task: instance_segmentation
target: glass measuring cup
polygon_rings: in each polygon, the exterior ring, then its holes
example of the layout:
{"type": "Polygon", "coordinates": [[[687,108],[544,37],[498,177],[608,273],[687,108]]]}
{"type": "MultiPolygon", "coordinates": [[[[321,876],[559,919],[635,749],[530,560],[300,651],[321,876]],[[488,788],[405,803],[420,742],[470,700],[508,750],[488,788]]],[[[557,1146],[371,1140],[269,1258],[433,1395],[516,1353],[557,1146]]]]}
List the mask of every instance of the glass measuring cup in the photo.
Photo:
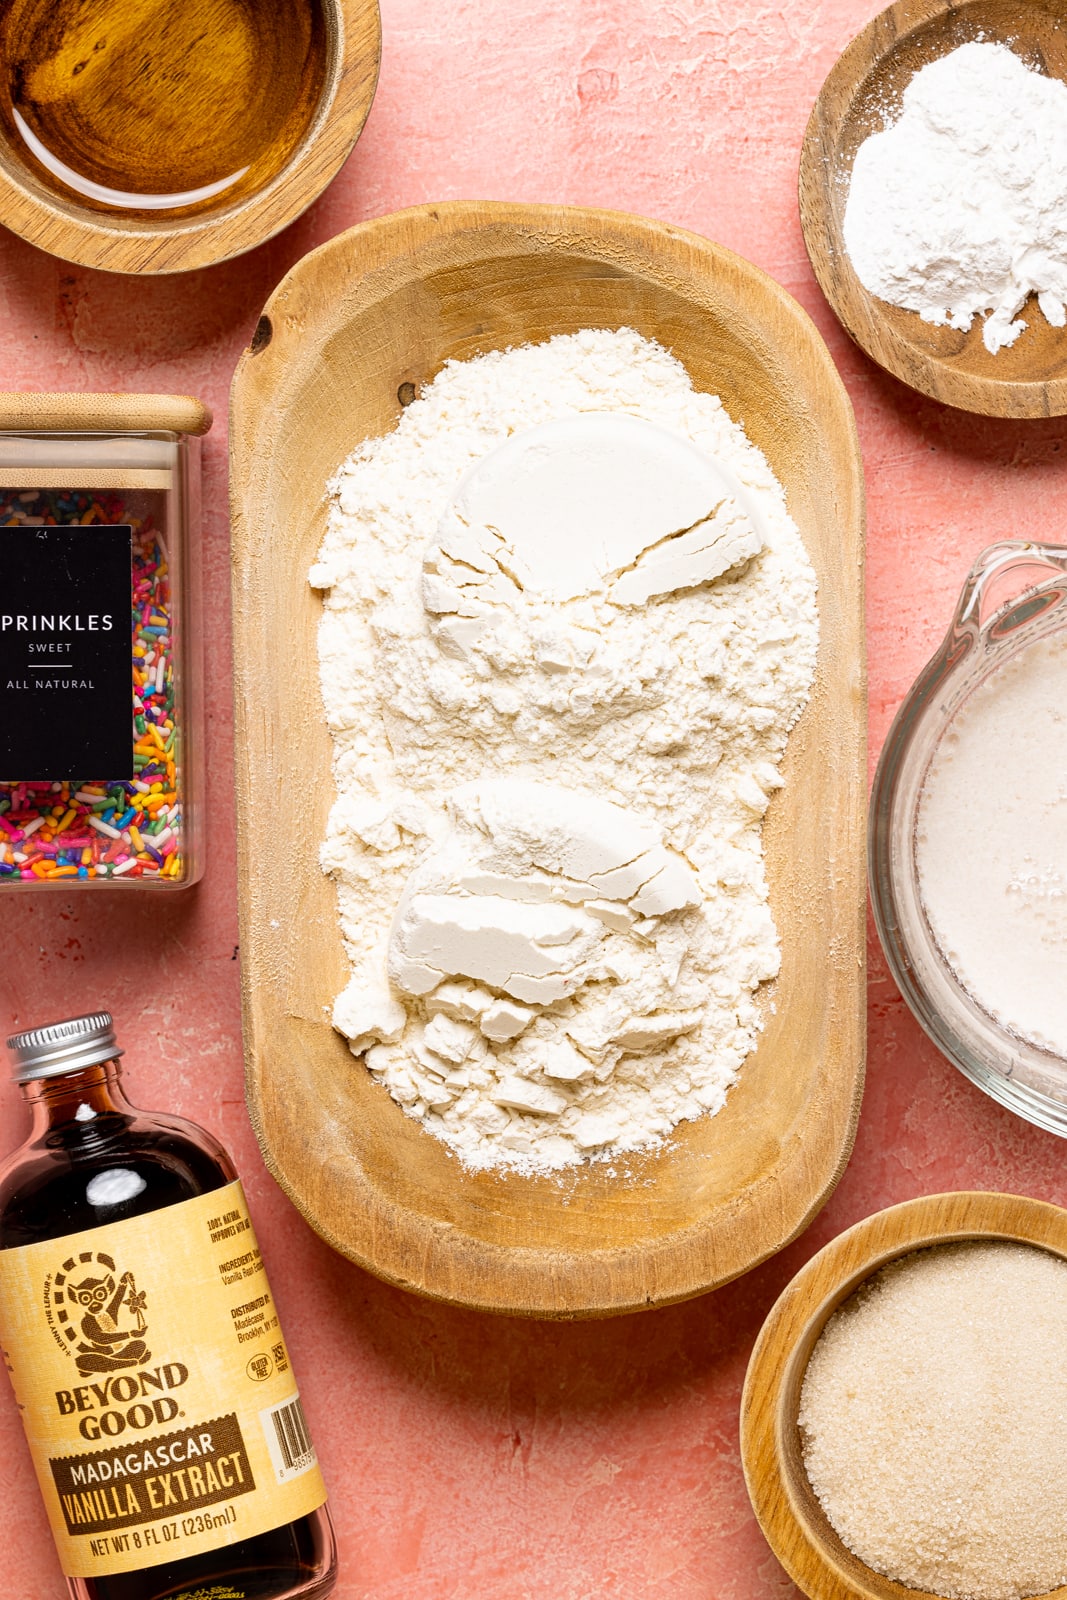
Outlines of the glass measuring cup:
{"type": "Polygon", "coordinates": [[[990,1096],[1038,1126],[1067,1137],[1067,1059],[1028,1040],[1001,1024],[963,984],[939,947],[922,899],[917,862],[917,826],[924,784],[941,743],[970,697],[1005,663],[1038,640],[1067,629],[1067,547],[1006,540],[988,547],[977,559],[965,583],[944,640],[904,699],[885,742],[872,789],[869,826],[869,882],[876,924],[889,967],[909,1007],[932,1040],[959,1069],[990,1096]]]}

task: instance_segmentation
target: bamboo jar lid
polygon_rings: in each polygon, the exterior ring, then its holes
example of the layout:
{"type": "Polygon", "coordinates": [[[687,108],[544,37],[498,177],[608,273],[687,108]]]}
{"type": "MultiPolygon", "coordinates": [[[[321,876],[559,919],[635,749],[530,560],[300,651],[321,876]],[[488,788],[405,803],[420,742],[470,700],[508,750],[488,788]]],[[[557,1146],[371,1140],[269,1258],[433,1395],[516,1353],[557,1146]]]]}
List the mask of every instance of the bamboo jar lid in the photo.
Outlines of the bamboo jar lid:
{"type": "Polygon", "coordinates": [[[193,396],[148,393],[28,392],[0,392],[0,433],[126,433],[167,432],[201,437],[211,429],[213,417],[210,408],[193,396]]]}

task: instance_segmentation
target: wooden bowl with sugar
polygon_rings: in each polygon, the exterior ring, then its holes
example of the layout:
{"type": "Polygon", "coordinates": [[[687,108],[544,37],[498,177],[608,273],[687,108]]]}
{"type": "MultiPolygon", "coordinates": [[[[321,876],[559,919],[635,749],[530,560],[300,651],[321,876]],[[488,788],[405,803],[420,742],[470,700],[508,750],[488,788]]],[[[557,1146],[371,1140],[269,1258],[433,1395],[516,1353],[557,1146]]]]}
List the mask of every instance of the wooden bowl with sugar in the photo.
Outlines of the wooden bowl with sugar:
{"type": "Polygon", "coordinates": [[[240,905],[247,1083],[250,1112],[270,1169],[307,1219],[335,1249],[391,1282],[431,1297],[502,1313],[557,1318],[604,1316],[680,1300],[726,1282],[781,1248],[804,1227],[835,1185],[851,1148],[862,1085],[865,1039],[864,936],[865,719],[862,598],[863,488],[854,424],[844,388],[812,323],[776,283],[735,255],[696,236],[640,218],[596,211],[502,204],[455,203],[420,207],[355,227],[302,260],[273,294],[234,378],[231,425],[240,905]],[[772,463],[817,571],[822,632],[814,691],[785,752],[786,787],[773,799],[764,828],[771,902],[783,945],[783,973],[765,992],[766,1029],[720,1114],[680,1125],[663,1149],[541,1176],[470,1170],[388,1097],[329,1024],[332,1003],[349,978],[332,886],[317,858],[334,794],[315,643],[322,602],[307,580],[326,525],[325,484],[360,441],[386,433],[442,363],[586,328],[633,328],[675,352],[699,388],[716,392],[772,463]],[[279,858],[275,822],[283,814],[286,844],[279,858]]]}
{"type": "MultiPolygon", "coordinates": [[[[741,1455],[750,1498],[768,1544],[793,1581],[810,1600],[939,1600],[927,1591],[902,1585],[872,1570],[846,1547],[829,1522],[811,1486],[804,1467],[798,1415],[802,1385],[811,1353],[833,1312],[883,1266],[919,1250],[965,1241],[997,1241],[1037,1246],[1067,1261],[1067,1209],[1025,1197],[989,1192],[959,1192],[917,1198],[876,1213],[841,1234],[812,1258],[790,1282],[767,1317],[750,1358],[741,1404],[741,1455]]],[[[1067,1600],[1067,1587],[1050,1591],[1050,1600],[1067,1600]]]]}
{"type": "Polygon", "coordinates": [[[201,268],[243,253],[279,232],[305,210],[339,171],[363,128],[376,88],[382,38],[377,0],[251,0],[220,6],[217,0],[96,0],[89,6],[70,0],[6,0],[0,12],[0,213],[6,226],[52,255],[116,273],[161,274],[201,268]]]}
{"type": "Polygon", "coordinates": [[[821,289],[847,332],[868,356],[907,385],[945,404],[985,415],[1024,418],[1067,414],[1067,330],[1049,325],[1032,296],[1021,314],[1029,324],[1013,345],[992,354],[984,346],[980,315],[965,332],[924,322],[917,313],[889,304],[869,292],[859,280],[844,246],[843,223],[852,168],[859,145],[899,113],[902,93],[916,72],[959,46],[979,39],[1008,44],[1030,67],[1067,82],[1067,5],[1064,0],[899,0],[878,15],[851,41],[828,75],[811,114],[802,148],[799,188],[800,213],[806,248],[821,289]]]}

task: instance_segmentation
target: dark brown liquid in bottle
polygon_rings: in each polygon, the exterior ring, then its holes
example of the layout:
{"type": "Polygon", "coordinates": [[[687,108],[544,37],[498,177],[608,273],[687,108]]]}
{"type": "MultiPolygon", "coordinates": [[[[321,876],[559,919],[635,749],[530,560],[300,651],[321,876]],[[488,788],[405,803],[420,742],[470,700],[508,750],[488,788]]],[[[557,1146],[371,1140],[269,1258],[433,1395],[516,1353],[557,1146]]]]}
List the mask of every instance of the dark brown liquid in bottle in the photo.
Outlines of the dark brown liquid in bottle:
{"type": "Polygon", "coordinates": [[[0,57],[7,71],[0,107],[10,141],[37,180],[52,191],[91,208],[167,218],[225,206],[257,191],[285,167],[311,125],[327,78],[328,39],[320,0],[0,0],[0,57]]]}
{"type": "MultiPolygon", "coordinates": [[[[0,1175],[0,1249],[9,1249],[53,1239],[155,1212],[227,1185],[237,1177],[227,1153],[202,1129],[186,1121],[132,1108],[120,1090],[118,1063],[111,1062],[58,1078],[40,1080],[25,1086],[35,1116],[31,1143],[17,1152],[0,1175]],[[131,1198],[103,1205],[90,1202],[86,1188],[95,1174],[127,1168],[144,1186],[131,1198]]],[[[287,1525],[212,1552],[103,1578],[68,1580],[74,1600],[172,1600],[217,1586],[246,1600],[282,1600],[289,1595],[311,1600],[327,1595],[335,1581],[333,1537],[328,1515],[323,1508],[287,1525]]]]}

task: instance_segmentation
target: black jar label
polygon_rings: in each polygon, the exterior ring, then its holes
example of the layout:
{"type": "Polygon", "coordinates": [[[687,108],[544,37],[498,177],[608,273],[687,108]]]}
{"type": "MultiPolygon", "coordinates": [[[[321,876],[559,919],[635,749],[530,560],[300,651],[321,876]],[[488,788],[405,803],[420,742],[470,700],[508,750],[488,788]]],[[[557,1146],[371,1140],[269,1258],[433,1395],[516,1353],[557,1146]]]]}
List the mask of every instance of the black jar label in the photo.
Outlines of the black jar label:
{"type": "Polygon", "coordinates": [[[0,531],[0,779],[42,781],[133,776],[133,742],[131,648],[131,526],[26,526],[0,531]]]}

